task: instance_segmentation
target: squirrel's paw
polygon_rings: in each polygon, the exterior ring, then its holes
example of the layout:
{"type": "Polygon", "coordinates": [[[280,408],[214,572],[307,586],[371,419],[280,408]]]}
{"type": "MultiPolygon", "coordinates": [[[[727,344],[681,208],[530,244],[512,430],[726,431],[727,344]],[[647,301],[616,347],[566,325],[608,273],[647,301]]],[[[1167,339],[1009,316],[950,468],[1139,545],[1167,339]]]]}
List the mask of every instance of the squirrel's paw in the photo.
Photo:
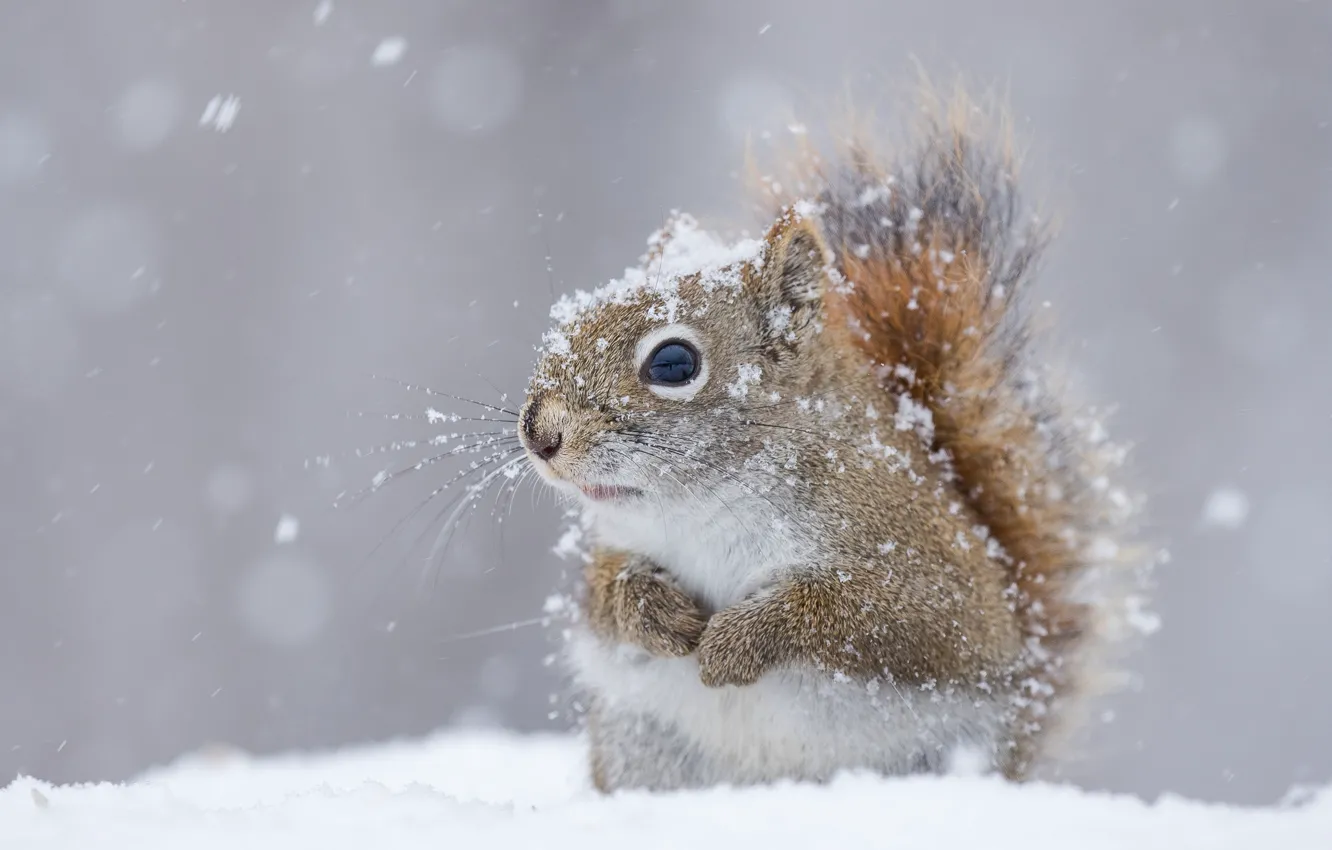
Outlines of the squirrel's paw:
{"type": "Polygon", "coordinates": [[[614,611],[617,630],[622,639],[640,646],[653,655],[673,657],[687,656],[695,651],[706,622],[706,617],[694,601],[675,585],[665,573],[659,570],[645,571],[634,570],[624,574],[615,581],[614,611]]]}
{"type": "Polygon", "coordinates": [[[701,680],[706,687],[754,684],[770,666],[771,647],[766,644],[764,638],[765,631],[755,617],[755,611],[743,604],[713,615],[704,630],[697,649],[701,680]]]}

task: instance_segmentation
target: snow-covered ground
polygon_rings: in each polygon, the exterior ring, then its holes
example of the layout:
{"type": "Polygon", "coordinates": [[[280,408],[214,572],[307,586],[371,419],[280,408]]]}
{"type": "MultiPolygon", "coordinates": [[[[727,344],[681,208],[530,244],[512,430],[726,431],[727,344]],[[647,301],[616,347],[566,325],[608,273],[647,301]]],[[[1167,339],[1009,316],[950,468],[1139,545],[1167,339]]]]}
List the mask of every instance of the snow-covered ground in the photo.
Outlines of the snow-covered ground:
{"type": "Polygon", "coordinates": [[[391,850],[512,847],[641,850],[660,847],[739,848],[948,848],[1093,850],[1097,848],[1267,848],[1325,850],[1332,847],[1332,788],[1287,808],[1246,809],[1168,798],[1149,805],[1134,798],[1085,793],[1069,787],[1008,785],[998,780],[959,776],[894,780],[851,775],[824,787],[797,786],[599,798],[586,784],[580,742],[566,737],[524,737],[495,732],[454,732],[427,740],[321,755],[255,759],[224,753],[193,756],[125,785],[54,786],[24,777],[0,791],[0,847],[45,850],[120,848],[139,850],[298,850],[391,850]]]}

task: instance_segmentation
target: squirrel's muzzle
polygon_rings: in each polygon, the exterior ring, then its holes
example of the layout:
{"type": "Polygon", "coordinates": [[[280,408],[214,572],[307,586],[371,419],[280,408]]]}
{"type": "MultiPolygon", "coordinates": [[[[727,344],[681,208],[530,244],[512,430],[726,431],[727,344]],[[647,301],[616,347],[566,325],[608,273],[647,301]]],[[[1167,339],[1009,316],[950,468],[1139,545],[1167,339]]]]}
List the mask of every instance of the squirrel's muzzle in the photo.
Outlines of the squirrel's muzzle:
{"type": "Polygon", "coordinates": [[[547,462],[552,461],[558,453],[563,442],[563,433],[558,424],[563,417],[554,411],[544,409],[541,397],[533,397],[527,403],[522,413],[520,430],[523,442],[529,453],[547,462]]]}

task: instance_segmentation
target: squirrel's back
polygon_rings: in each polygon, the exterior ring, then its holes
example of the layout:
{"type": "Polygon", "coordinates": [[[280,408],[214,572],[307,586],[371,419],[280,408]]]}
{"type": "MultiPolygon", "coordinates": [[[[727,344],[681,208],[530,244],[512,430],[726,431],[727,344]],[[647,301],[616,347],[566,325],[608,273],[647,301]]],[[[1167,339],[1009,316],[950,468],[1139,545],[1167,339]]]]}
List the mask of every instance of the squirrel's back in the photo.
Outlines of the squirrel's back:
{"type": "Polygon", "coordinates": [[[805,150],[781,179],[763,178],[761,193],[775,215],[793,207],[817,219],[841,284],[831,288],[826,305],[830,322],[840,323],[881,373],[886,389],[928,410],[930,448],[997,546],[1011,580],[1008,593],[1026,643],[1030,678],[1023,695],[1024,735],[1011,772],[1024,773],[1037,740],[1047,745],[1056,719],[1066,719],[1076,698],[1105,689],[1112,652],[1134,633],[1151,629],[1151,619],[1139,609],[1151,558],[1133,543],[1138,502],[1112,480],[1125,450],[1108,442],[1095,410],[1079,408],[1048,364],[1039,364],[1027,289],[1050,235],[1048,226],[1027,210],[1018,191],[1016,156],[1007,123],[997,109],[983,109],[960,91],[946,99],[927,91],[918,125],[903,150],[887,157],[856,141],[831,162],[805,150]]]}

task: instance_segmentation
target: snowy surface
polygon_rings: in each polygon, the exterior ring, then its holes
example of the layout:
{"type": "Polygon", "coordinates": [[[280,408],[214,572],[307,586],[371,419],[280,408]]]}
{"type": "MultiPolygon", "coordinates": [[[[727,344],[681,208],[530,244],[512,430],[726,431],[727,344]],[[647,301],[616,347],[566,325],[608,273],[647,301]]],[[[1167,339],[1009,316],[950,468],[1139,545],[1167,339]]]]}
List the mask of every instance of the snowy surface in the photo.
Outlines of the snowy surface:
{"type": "Polygon", "coordinates": [[[1068,787],[1008,785],[999,780],[956,776],[895,780],[850,775],[826,787],[797,786],[601,798],[587,787],[581,743],[564,737],[519,737],[503,733],[457,732],[427,740],[319,756],[293,756],[252,761],[238,754],[195,755],[126,785],[55,786],[21,777],[0,791],[0,847],[51,850],[111,847],[143,850],[233,848],[252,850],[485,847],[598,848],[712,847],[817,848],[1042,848],[1280,848],[1294,850],[1332,847],[1332,788],[1290,808],[1244,809],[1166,798],[1151,805],[1130,797],[1090,794],[1068,787]]]}

